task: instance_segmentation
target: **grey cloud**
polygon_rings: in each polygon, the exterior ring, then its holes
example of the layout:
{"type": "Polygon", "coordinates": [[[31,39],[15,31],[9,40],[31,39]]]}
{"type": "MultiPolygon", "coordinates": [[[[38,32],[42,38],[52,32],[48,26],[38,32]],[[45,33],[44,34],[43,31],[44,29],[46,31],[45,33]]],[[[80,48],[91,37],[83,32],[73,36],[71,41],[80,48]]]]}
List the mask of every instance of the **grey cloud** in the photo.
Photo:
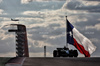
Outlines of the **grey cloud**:
{"type": "Polygon", "coordinates": [[[14,49],[15,49],[15,45],[14,41],[16,41],[12,38],[11,38],[4,40],[0,40],[0,53],[6,53],[11,52],[15,52],[14,49]],[[12,40],[13,40],[13,41],[12,42],[12,40]]]}
{"type": "Polygon", "coordinates": [[[56,23],[51,23],[53,24],[49,24],[49,25],[45,27],[41,26],[32,27],[27,29],[29,34],[34,34],[47,35],[52,35],[52,36],[61,34],[66,31],[65,30],[64,28],[61,28],[60,24],[56,23]],[[53,28],[57,27],[56,28],[56,29],[53,28]]]}
{"type": "Polygon", "coordinates": [[[27,3],[34,1],[67,1],[65,0],[24,0],[26,1],[22,0],[20,1],[24,2],[23,1],[27,3]]]}
{"type": "Polygon", "coordinates": [[[41,35],[43,34],[39,34],[42,32],[40,31],[34,31],[34,30],[30,32],[27,33],[31,34],[33,35],[29,37],[33,40],[37,40],[42,41],[47,39],[41,35]]]}
{"type": "Polygon", "coordinates": [[[100,49],[99,45],[100,46],[99,44],[100,42],[93,42],[91,43],[95,44],[96,48],[97,47],[96,51],[91,55],[93,56],[100,57],[99,50],[100,52],[99,48],[100,49]]]}
{"type": "Polygon", "coordinates": [[[3,0],[0,0],[0,4],[2,1],[3,0]]]}
{"type": "Polygon", "coordinates": [[[59,28],[59,27],[56,29],[52,28],[55,26],[53,24],[53,27],[47,27],[49,26],[45,27],[35,27],[31,28],[36,30],[29,31],[29,34],[33,34],[35,35],[30,37],[36,37],[37,35],[37,39],[40,38],[38,39],[42,38],[42,34],[43,35],[51,36],[55,36],[63,34],[65,32],[65,28],[59,28]],[[40,35],[41,37],[39,37],[40,35]]]}
{"type": "Polygon", "coordinates": [[[65,32],[65,28],[58,28],[54,30],[51,31],[51,33],[50,31],[48,35],[53,36],[60,35],[64,33],[65,32]]]}
{"type": "Polygon", "coordinates": [[[83,17],[87,18],[88,20],[84,22],[83,21],[74,23],[74,27],[76,24],[76,28],[84,35],[89,38],[94,38],[94,37],[98,39],[100,39],[100,37],[98,35],[100,34],[100,30],[99,32],[97,29],[86,29],[88,30],[84,29],[87,27],[85,26],[91,26],[91,25],[95,26],[96,24],[100,23],[100,21],[96,20],[99,18],[100,18],[100,16],[97,14],[93,15],[95,14],[89,14],[85,15],[84,13],[84,15],[82,14],[77,16],[79,16],[78,20],[79,19],[83,17]],[[85,30],[82,30],[83,29],[85,30]]]}
{"type": "Polygon", "coordinates": [[[81,2],[77,1],[72,1],[68,2],[68,4],[66,4],[65,8],[71,9],[72,10],[76,9],[80,4],[81,6],[81,2]],[[76,8],[76,6],[77,6],[77,7],[76,8]]]}
{"type": "Polygon", "coordinates": [[[63,28],[59,28],[55,29],[51,28],[48,29],[48,27],[42,28],[43,27],[39,28],[38,28],[34,30],[29,31],[28,33],[33,35],[29,37],[34,40],[36,40],[43,41],[47,39],[49,38],[47,37],[43,37],[43,35],[52,36],[57,36],[63,34],[64,31],[65,33],[65,29],[63,28]],[[49,30],[50,29],[52,30],[49,30]]]}
{"type": "Polygon", "coordinates": [[[39,52],[43,52],[43,47],[36,47],[31,43],[28,44],[32,46],[29,48],[30,53],[31,52],[38,53],[39,52]]]}
{"type": "Polygon", "coordinates": [[[20,0],[9,0],[9,1],[8,0],[4,0],[0,3],[0,9],[3,9],[5,13],[10,14],[9,16],[21,16],[21,13],[28,10],[28,11],[33,11],[34,10],[34,11],[41,11],[41,10],[48,9],[48,10],[55,10],[61,8],[64,2],[62,0],[61,3],[60,2],[56,2],[56,3],[55,2],[37,2],[37,1],[35,1],[31,3],[28,3],[28,4],[22,4],[20,3],[20,0]],[[43,6],[43,5],[46,5],[46,6],[43,6]],[[54,6],[54,8],[52,8],[54,6]],[[38,7],[37,4],[38,4],[38,7]],[[62,3],[62,4],[61,3],[62,3]]]}
{"type": "Polygon", "coordinates": [[[64,7],[64,8],[72,10],[81,10],[85,11],[83,10],[90,12],[100,12],[100,4],[96,5],[93,5],[89,6],[91,5],[85,6],[87,5],[82,4],[82,2],[78,1],[71,1],[67,3],[66,4],[64,7]]]}
{"type": "Polygon", "coordinates": [[[98,36],[100,33],[100,32],[94,29],[90,29],[82,31],[80,31],[82,29],[78,30],[81,32],[79,33],[81,33],[85,36],[90,39],[91,38],[97,38],[99,41],[100,37],[98,36]]]}
{"type": "MultiPolygon", "coordinates": [[[[42,47],[37,47],[39,46],[36,47],[32,44],[30,43],[28,44],[32,46],[29,48],[29,51],[35,53],[44,52],[44,46],[42,47]]],[[[56,47],[54,46],[46,46],[46,51],[50,53],[52,53],[55,48],[56,50],[56,47]]],[[[36,40],[34,43],[35,44],[39,44],[36,40]]]]}
{"type": "Polygon", "coordinates": [[[35,34],[30,37],[34,40],[37,40],[42,41],[47,39],[43,37],[43,36],[39,34],[35,34]]]}
{"type": "Polygon", "coordinates": [[[47,46],[47,52],[52,53],[53,50],[57,48],[55,45],[57,45],[57,46],[64,46],[65,45],[65,36],[58,37],[54,39],[51,39],[49,38],[50,36],[53,36],[53,37],[58,35],[61,35],[62,34],[62,32],[65,32],[65,29],[64,28],[57,28],[57,29],[54,29],[54,27],[59,27],[60,25],[59,24],[54,24],[54,25],[53,24],[50,24],[49,26],[46,27],[40,27],[39,25],[38,27],[34,27],[32,28],[33,30],[29,31],[30,34],[34,34],[31,37],[29,37],[30,39],[34,40],[34,43],[33,44],[29,41],[29,45],[31,45],[31,47],[30,47],[30,52],[38,53],[38,52],[43,52],[43,47],[34,47],[39,45],[39,42],[38,41],[43,41],[44,43],[46,43],[46,44],[48,43],[53,46],[47,46]],[[47,35],[48,37],[46,37],[44,38],[43,35],[47,35]],[[40,34],[42,31],[44,34],[40,34]],[[45,34],[45,32],[48,32],[47,34],[45,34]],[[35,30],[33,31],[33,30],[35,30]],[[34,44],[34,45],[33,45],[34,44]]]}
{"type": "Polygon", "coordinates": [[[85,0],[88,1],[100,1],[100,0],[85,0]]]}
{"type": "Polygon", "coordinates": [[[62,37],[58,37],[54,39],[49,39],[48,38],[47,43],[49,43],[53,45],[57,45],[60,46],[58,45],[63,46],[61,45],[65,46],[65,41],[66,43],[65,38],[65,36],[60,36],[62,37]]]}
{"type": "Polygon", "coordinates": [[[100,12],[100,9],[91,9],[90,12],[100,12]]]}
{"type": "MultiPolygon", "coordinates": [[[[30,29],[40,29],[42,27],[39,26],[35,26],[37,27],[33,27],[30,29]]],[[[29,28],[28,27],[28,29],[29,29],[29,28]]]]}
{"type": "Polygon", "coordinates": [[[60,24],[54,23],[52,24],[50,24],[49,27],[60,27],[60,24]]]}
{"type": "Polygon", "coordinates": [[[33,35],[29,37],[33,40],[36,40],[43,41],[47,39],[46,37],[43,37],[43,35],[47,35],[48,33],[47,34],[48,30],[48,29],[44,27],[36,26],[37,27],[33,27],[27,30],[29,34],[31,34],[33,35]]]}
{"type": "Polygon", "coordinates": [[[98,14],[93,14],[89,13],[91,14],[73,14],[68,16],[73,16],[71,17],[76,16],[78,18],[75,20],[79,19],[79,21],[78,21],[72,24],[77,27],[79,31],[80,29],[81,31],[81,29],[86,27],[87,26],[93,25],[93,26],[98,23],[100,23],[100,21],[98,20],[100,17],[100,15],[98,14]],[[81,20],[80,22],[80,19],[81,19],[84,18],[86,19],[86,21],[82,20],[84,21],[81,20]],[[80,28],[78,28],[78,27],[79,27],[80,28]]]}

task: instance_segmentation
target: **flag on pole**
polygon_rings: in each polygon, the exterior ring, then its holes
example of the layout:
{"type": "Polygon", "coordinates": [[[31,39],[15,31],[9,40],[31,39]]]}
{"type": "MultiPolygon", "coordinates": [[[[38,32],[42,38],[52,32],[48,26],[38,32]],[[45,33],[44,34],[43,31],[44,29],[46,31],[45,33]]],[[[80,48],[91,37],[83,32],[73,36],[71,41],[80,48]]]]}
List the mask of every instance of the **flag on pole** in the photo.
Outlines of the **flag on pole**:
{"type": "Polygon", "coordinates": [[[91,54],[96,50],[96,46],[93,45],[91,41],[79,32],[67,19],[67,43],[74,45],[79,51],[81,53],[85,55],[85,57],[90,57],[90,53],[91,54]]]}

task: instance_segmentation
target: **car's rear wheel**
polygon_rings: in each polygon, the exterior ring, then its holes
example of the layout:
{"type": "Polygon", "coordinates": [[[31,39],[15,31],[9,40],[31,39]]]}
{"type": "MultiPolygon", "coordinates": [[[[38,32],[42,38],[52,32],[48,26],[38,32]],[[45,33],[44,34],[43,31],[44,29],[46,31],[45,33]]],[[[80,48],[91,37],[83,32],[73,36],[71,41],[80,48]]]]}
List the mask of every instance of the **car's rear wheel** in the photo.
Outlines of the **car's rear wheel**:
{"type": "Polygon", "coordinates": [[[73,53],[74,53],[74,57],[77,57],[78,55],[78,54],[77,50],[74,50],[73,53]]]}
{"type": "Polygon", "coordinates": [[[54,50],[53,53],[53,57],[57,57],[58,55],[58,54],[57,50],[54,50]]]}

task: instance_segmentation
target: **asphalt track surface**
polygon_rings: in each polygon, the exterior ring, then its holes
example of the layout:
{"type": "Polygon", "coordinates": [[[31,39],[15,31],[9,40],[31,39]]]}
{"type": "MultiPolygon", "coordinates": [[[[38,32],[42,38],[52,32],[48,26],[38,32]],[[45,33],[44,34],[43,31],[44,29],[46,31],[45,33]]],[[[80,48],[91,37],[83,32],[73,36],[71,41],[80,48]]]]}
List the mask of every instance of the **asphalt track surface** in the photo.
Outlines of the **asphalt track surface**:
{"type": "Polygon", "coordinates": [[[96,57],[92,58],[51,58],[45,57],[47,58],[40,58],[42,57],[38,58],[34,58],[33,56],[33,58],[31,57],[29,58],[25,58],[25,60],[23,64],[23,66],[100,66],[100,58],[96,57]]]}

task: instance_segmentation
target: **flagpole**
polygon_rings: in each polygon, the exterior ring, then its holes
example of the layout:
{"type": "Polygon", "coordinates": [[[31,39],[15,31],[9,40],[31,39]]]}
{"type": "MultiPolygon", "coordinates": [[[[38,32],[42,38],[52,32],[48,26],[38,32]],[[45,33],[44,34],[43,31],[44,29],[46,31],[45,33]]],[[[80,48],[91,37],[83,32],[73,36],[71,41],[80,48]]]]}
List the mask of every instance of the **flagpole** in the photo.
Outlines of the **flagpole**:
{"type": "Polygon", "coordinates": [[[67,15],[66,18],[66,48],[68,48],[67,39],[67,15]]]}

